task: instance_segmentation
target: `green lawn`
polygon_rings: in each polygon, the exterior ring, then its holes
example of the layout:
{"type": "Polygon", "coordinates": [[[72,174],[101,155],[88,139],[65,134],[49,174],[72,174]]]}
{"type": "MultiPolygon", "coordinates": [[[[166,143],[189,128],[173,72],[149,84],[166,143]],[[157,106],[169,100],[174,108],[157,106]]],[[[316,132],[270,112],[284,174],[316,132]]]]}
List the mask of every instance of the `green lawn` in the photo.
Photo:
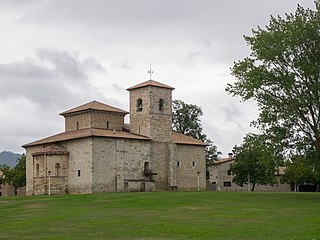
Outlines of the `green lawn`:
{"type": "Polygon", "coordinates": [[[0,239],[118,239],[212,239],[216,240],[223,239],[298,239],[320,239],[320,193],[270,193],[226,192],[154,192],[152,193],[115,193],[88,195],[74,195],[0,198],[0,239]]]}

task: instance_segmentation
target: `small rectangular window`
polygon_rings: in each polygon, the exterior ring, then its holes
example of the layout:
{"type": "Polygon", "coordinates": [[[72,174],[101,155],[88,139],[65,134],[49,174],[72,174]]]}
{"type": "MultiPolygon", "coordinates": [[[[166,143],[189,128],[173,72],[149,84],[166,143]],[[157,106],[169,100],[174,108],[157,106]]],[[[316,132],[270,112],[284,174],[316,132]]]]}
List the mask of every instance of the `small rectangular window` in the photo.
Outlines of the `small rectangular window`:
{"type": "Polygon", "coordinates": [[[149,162],[145,162],[144,165],[144,175],[147,175],[145,176],[149,175],[150,171],[149,173],[149,162]]]}
{"type": "Polygon", "coordinates": [[[177,166],[179,167],[180,166],[180,162],[177,162],[177,166]]]}
{"type": "Polygon", "coordinates": [[[16,191],[15,190],[14,195],[18,195],[18,192],[16,191]]]}
{"type": "Polygon", "coordinates": [[[227,173],[229,176],[233,174],[232,173],[231,170],[227,170],[227,173]]]}
{"type": "Polygon", "coordinates": [[[226,187],[231,187],[231,182],[229,181],[225,181],[224,183],[223,181],[223,186],[226,187]]]}
{"type": "Polygon", "coordinates": [[[195,162],[192,162],[192,166],[195,167],[195,162]]]}
{"type": "Polygon", "coordinates": [[[206,179],[210,179],[210,171],[206,171],[206,179]]]}
{"type": "Polygon", "coordinates": [[[78,171],[78,177],[82,176],[81,175],[81,171],[79,169],[78,171]]]}
{"type": "Polygon", "coordinates": [[[0,196],[2,196],[2,192],[0,192],[0,196]]]}

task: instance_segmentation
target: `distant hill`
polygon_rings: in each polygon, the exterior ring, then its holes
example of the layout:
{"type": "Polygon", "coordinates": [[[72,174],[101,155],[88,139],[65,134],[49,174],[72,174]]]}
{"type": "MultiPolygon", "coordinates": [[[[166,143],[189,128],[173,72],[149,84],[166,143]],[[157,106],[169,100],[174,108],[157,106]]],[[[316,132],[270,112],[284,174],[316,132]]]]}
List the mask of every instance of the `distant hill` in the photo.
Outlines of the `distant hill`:
{"type": "Polygon", "coordinates": [[[17,163],[17,159],[21,157],[21,154],[14,153],[9,151],[4,151],[0,153],[0,165],[4,165],[5,164],[11,167],[15,167],[17,163]]]}

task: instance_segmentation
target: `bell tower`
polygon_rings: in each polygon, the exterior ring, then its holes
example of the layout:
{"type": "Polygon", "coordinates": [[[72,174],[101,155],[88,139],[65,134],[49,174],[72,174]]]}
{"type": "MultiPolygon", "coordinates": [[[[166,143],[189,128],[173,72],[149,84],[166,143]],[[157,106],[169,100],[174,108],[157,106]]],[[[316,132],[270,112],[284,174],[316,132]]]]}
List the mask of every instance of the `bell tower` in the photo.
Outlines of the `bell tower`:
{"type": "Polygon", "coordinates": [[[139,84],[127,89],[130,94],[130,131],[133,133],[142,135],[148,137],[152,140],[156,142],[171,142],[172,122],[172,91],[174,88],[164,84],[157,82],[153,80],[149,80],[139,84]]]}

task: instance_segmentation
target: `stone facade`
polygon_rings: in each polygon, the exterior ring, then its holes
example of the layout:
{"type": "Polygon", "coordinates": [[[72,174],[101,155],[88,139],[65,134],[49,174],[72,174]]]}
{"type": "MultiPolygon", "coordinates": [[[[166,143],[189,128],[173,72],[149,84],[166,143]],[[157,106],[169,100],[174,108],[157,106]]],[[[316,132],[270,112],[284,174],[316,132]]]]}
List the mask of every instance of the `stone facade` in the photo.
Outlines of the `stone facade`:
{"type": "Polygon", "coordinates": [[[26,194],[26,189],[25,187],[21,187],[17,189],[14,189],[14,187],[10,185],[6,184],[2,184],[1,186],[0,184],[0,197],[15,196],[25,196],[26,194]]]}
{"type": "Polygon", "coordinates": [[[124,115],[100,111],[87,111],[89,112],[84,112],[66,115],[65,118],[65,131],[68,131],[88,128],[93,127],[91,128],[104,129],[112,129],[121,130],[124,125],[124,115]]]}
{"type": "Polygon", "coordinates": [[[172,96],[171,89],[163,88],[157,88],[150,86],[142,88],[135,88],[130,90],[130,114],[131,132],[136,134],[140,134],[148,137],[154,141],[163,142],[171,142],[172,140],[171,136],[172,126],[172,96]]]}
{"type": "Polygon", "coordinates": [[[65,118],[65,132],[24,145],[26,149],[27,165],[27,184],[26,191],[27,195],[54,194],[75,194],[109,192],[138,191],[151,191],[177,189],[186,190],[205,189],[205,143],[172,131],[171,125],[172,111],[172,87],[151,80],[127,89],[130,93],[130,125],[124,123],[124,117],[127,112],[96,101],[88,103],[61,113],[65,118]]]}
{"type": "MultiPolygon", "coordinates": [[[[234,163],[235,157],[230,157],[228,158],[223,158],[215,161],[214,165],[208,167],[209,180],[208,181],[208,189],[215,191],[249,191],[251,186],[245,185],[242,187],[233,182],[232,181],[234,176],[230,170],[230,164],[234,163]]],[[[291,191],[290,184],[284,184],[280,183],[280,178],[284,171],[279,171],[276,173],[277,183],[272,186],[270,185],[259,185],[259,184],[255,186],[255,191],[264,191],[283,192],[287,192],[291,191]]]]}
{"type": "Polygon", "coordinates": [[[198,179],[199,181],[199,186],[202,190],[206,188],[206,167],[202,163],[201,159],[205,159],[205,154],[203,150],[197,146],[187,145],[176,145],[176,151],[175,166],[177,186],[180,189],[194,189],[198,188],[198,179]]]}

